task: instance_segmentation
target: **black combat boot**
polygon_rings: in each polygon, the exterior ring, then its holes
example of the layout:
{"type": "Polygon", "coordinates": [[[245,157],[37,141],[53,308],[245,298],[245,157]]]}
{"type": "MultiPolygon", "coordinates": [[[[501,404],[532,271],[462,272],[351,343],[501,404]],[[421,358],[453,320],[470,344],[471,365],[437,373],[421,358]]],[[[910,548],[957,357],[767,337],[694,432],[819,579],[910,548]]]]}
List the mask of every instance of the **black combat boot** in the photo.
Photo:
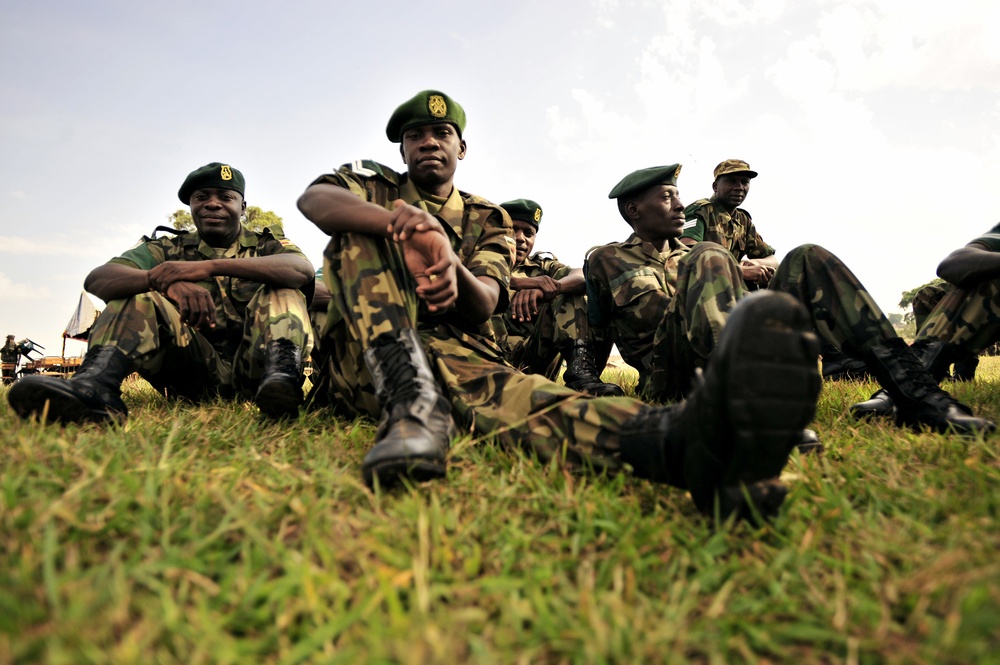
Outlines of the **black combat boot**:
{"type": "MultiPolygon", "coordinates": [[[[955,358],[961,357],[961,353],[940,340],[921,339],[914,342],[910,347],[913,354],[936,385],[948,375],[950,365],[955,358]]],[[[874,393],[868,400],[850,406],[850,414],[857,419],[894,416],[895,404],[888,391],[883,388],[874,393]]],[[[959,402],[952,400],[955,406],[966,414],[972,416],[971,408],[959,402]]]]}
{"type": "MultiPolygon", "coordinates": [[[[962,434],[989,433],[995,429],[995,425],[990,421],[973,416],[969,407],[961,404],[938,386],[932,374],[926,367],[935,366],[936,358],[923,348],[922,359],[900,338],[893,338],[878,346],[872,348],[866,355],[866,362],[871,372],[884,388],[895,407],[895,421],[898,426],[906,426],[919,431],[923,426],[938,432],[953,432],[962,434]]],[[[855,414],[859,405],[851,408],[855,414]]]]}
{"type": "Polygon", "coordinates": [[[624,391],[616,384],[602,382],[597,370],[595,355],[591,344],[585,340],[580,339],[572,341],[569,347],[561,353],[568,366],[563,375],[565,385],[574,390],[596,396],[624,396],[624,391]]]}
{"type": "Polygon", "coordinates": [[[828,342],[824,342],[821,347],[821,359],[822,375],[824,380],[855,380],[859,381],[868,380],[870,376],[864,361],[852,358],[833,345],[828,342]]]}
{"type": "Polygon", "coordinates": [[[695,386],[685,401],[675,406],[652,407],[624,424],[618,437],[622,457],[640,476],[688,489],[698,509],[705,514],[745,519],[757,514],[765,518],[775,515],[787,492],[777,479],[790,454],[804,440],[804,428],[813,418],[822,381],[818,369],[818,342],[805,309],[789,295],[762,290],[743,299],[731,313],[705,371],[695,376],[695,386]]]}
{"type": "Polygon", "coordinates": [[[449,402],[436,383],[417,331],[407,328],[395,333],[385,333],[375,339],[371,348],[365,350],[364,357],[382,407],[382,414],[373,448],[366,455],[361,466],[365,482],[372,487],[376,478],[383,487],[392,485],[405,476],[421,482],[446,475],[446,458],[450,443],[456,432],[449,402]]]}
{"type": "Polygon", "coordinates": [[[8,400],[15,411],[21,418],[28,418],[34,415],[40,418],[48,405],[47,420],[51,422],[72,423],[115,421],[121,423],[127,419],[128,410],[121,398],[120,385],[129,372],[126,356],[115,346],[96,346],[90,348],[76,373],[68,380],[51,376],[28,375],[15,382],[8,393],[8,400]]]}
{"type": "Polygon", "coordinates": [[[299,408],[303,401],[302,385],[304,378],[302,367],[301,349],[288,339],[270,340],[266,345],[264,367],[259,386],[254,399],[263,414],[275,420],[285,418],[294,419],[298,417],[299,408]]]}

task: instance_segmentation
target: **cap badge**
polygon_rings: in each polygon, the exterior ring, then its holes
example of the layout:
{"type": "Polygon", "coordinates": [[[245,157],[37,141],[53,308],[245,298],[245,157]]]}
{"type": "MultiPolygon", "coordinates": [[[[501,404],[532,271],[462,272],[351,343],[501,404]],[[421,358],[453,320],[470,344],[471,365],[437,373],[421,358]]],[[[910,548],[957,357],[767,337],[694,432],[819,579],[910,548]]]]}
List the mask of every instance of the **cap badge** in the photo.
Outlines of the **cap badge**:
{"type": "Polygon", "coordinates": [[[232,180],[233,177],[230,165],[222,165],[221,168],[220,176],[222,180],[227,181],[232,180]]]}
{"type": "Polygon", "coordinates": [[[674,172],[673,177],[675,179],[679,177],[681,170],[681,165],[678,165],[674,172]]]}
{"type": "Polygon", "coordinates": [[[431,115],[436,118],[442,118],[446,116],[447,112],[447,105],[443,97],[439,95],[431,95],[428,99],[428,109],[431,115]]]}
{"type": "Polygon", "coordinates": [[[534,213],[533,218],[535,222],[539,222],[541,217],[541,212],[540,208],[536,208],[535,212],[534,213]]]}

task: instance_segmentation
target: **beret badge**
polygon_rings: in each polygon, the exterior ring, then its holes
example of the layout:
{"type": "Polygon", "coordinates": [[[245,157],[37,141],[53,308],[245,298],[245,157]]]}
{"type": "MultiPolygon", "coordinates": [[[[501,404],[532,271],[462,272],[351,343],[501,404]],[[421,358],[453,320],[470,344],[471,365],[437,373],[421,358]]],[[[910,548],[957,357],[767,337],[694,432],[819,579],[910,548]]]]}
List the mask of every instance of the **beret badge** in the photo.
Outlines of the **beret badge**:
{"type": "Polygon", "coordinates": [[[447,114],[447,105],[444,99],[441,95],[431,95],[428,99],[428,110],[433,117],[438,118],[444,118],[447,114]]]}
{"type": "Polygon", "coordinates": [[[220,175],[221,179],[227,181],[232,180],[233,177],[230,165],[221,165],[220,175]]]}

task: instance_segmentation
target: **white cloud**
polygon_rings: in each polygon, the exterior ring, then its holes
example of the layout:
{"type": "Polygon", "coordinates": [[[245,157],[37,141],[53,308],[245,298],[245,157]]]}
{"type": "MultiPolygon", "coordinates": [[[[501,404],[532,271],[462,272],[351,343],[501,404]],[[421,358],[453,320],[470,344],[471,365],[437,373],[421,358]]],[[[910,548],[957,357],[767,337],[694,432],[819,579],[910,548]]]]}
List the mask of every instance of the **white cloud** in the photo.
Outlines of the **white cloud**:
{"type": "Polygon", "coordinates": [[[50,290],[43,286],[39,286],[34,283],[22,283],[14,281],[4,273],[0,273],[0,302],[29,301],[36,301],[40,302],[48,299],[51,295],[50,290]]]}

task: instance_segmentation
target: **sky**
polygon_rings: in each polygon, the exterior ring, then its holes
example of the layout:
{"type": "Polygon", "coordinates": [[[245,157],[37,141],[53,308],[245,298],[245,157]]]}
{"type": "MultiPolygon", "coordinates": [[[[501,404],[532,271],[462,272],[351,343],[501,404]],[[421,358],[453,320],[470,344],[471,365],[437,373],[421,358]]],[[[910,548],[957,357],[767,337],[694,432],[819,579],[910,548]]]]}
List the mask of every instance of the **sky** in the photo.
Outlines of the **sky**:
{"type": "MultiPolygon", "coordinates": [[[[84,3],[0,0],[0,333],[33,340],[56,356],[88,271],[129,248],[182,206],[175,193],[188,172],[213,160],[232,164],[247,176],[246,202],[280,214],[288,236],[319,266],[326,237],[298,213],[295,200],[315,177],[353,159],[374,159],[402,171],[398,147],[386,139],[384,125],[395,107],[423,89],[441,89],[466,108],[468,154],[455,175],[457,187],[499,203],[516,197],[537,200],[545,211],[535,248],[578,266],[589,247],[626,238],[631,231],[606,195],[623,176],[639,168],[681,162],[680,191],[684,203],[710,196],[713,167],[726,158],[745,159],[759,173],[743,206],[780,258],[802,242],[820,243],[846,260],[887,312],[895,312],[902,292],[929,281],[943,256],[994,226],[999,214],[987,205],[1000,184],[1000,4],[992,0],[954,0],[945,4],[910,0],[600,0],[384,2],[376,3],[177,0],[169,3],[99,0],[84,3]]],[[[84,343],[68,341],[67,356],[85,352],[84,343]]]]}

